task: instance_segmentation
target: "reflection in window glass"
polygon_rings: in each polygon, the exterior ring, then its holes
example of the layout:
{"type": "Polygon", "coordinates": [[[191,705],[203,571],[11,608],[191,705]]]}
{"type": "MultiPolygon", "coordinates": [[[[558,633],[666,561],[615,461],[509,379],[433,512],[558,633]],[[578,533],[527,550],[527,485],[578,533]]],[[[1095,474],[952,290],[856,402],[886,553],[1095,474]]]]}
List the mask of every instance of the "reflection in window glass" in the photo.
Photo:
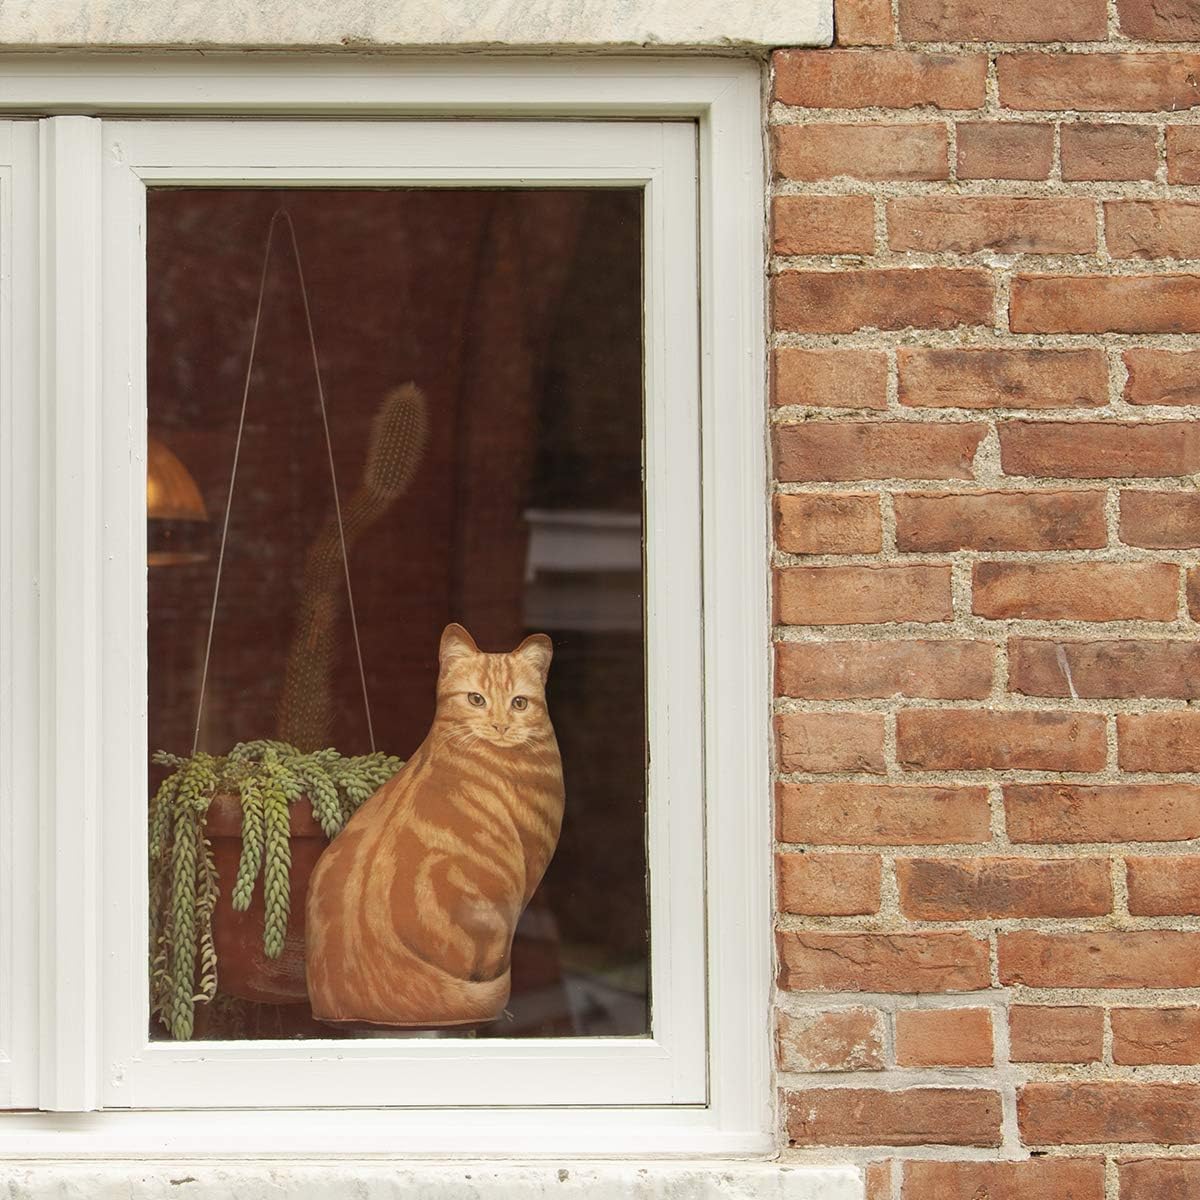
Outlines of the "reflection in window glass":
{"type": "Polygon", "coordinates": [[[150,767],[152,1036],[222,1038],[329,1037],[435,1031],[491,1037],[645,1035],[648,1029],[642,506],[641,193],[631,190],[151,189],[148,198],[148,340],[149,746],[160,753],[150,767]],[[237,431],[269,226],[285,208],[299,242],[328,415],[327,443],[287,222],[276,221],[240,443],[237,431]],[[565,803],[557,799],[546,713],[558,738],[565,803]],[[222,560],[220,550],[235,448],[238,466],[222,560]],[[436,715],[446,736],[415,759],[436,715]],[[546,643],[554,652],[543,694],[546,643]]]}

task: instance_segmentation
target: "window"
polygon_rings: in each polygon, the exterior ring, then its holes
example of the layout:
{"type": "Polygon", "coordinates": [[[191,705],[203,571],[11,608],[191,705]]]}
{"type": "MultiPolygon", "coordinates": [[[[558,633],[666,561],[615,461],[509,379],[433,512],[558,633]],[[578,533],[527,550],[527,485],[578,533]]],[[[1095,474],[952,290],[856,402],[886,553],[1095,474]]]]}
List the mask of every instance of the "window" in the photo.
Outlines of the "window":
{"type": "MultiPolygon", "coordinates": [[[[97,75],[89,113],[0,124],[1,394],[4,400],[4,695],[4,742],[0,1046],[10,1107],[103,1111],[85,1127],[34,1115],[0,1117],[3,1139],[122,1137],[186,1145],[188,1109],[207,1108],[212,1136],[460,1149],[519,1145],[537,1108],[538,1146],[721,1151],[769,1148],[765,1070],[769,848],[765,714],[764,457],[761,442],[761,194],[757,71],[748,64],[597,64],[564,77],[517,62],[481,69],[208,68],[167,73],[161,82],[97,75]],[[446,1018],[319,1023],[305,1002],[303,974],[278,972],[304,951],[303,860],[327,844],[316,802],[306,829],[263,834],[262,863],[242,864],[241,813],[206,827],[217,878],[216,1001],[193,923],[205,926],[203,842],[151,854],[152,794],[178,762],[151,759],[275,739],[308,753],[413,755],[433,712],[441,632],[461,622],[487,651],[510,651],[530,634],[547,634],[555,649],[546,700],[562,752],[566,802],[557,851],[515,930],[510,997],[463,1033],[446,1018]],[[232,996],[235,956],[256,954],[266,921],[278,940],[249,970],[266,974],[232,996]],[[303,1110],[270,1131],[228,1110],[303,1110]],[[230,901],[239,870],[259,888],[244,915],[230,901]],[[264,917],[264,885],[291,895],[291,913],[264,917]],[[164,970],[180,1000],[174,1024],[162,1002],[164,970]],[[473,1110],[468,1147],[451,1114],[473,1110]],[[276,834],[292,860],[268,858],[276,834]]],[[[363,798],[362,777],[342,795],[341,821],[363,798]]],[[[487,708],[497,696],[462,685],[463,704],[487,708]]]]}

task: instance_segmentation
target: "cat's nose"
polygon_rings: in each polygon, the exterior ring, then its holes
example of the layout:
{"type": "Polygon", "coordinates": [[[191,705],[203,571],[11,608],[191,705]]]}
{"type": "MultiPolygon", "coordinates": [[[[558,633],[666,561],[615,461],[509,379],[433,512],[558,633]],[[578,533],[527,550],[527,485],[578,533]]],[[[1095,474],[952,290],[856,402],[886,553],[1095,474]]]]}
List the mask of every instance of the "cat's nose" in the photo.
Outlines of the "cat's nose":
{"type": "Polygon", "coordinates": [[[497,722],[493,722],[492,725],[493,729],[499,734],[504,735],[509,727],[507,724],[501,724],[497,722]]]}

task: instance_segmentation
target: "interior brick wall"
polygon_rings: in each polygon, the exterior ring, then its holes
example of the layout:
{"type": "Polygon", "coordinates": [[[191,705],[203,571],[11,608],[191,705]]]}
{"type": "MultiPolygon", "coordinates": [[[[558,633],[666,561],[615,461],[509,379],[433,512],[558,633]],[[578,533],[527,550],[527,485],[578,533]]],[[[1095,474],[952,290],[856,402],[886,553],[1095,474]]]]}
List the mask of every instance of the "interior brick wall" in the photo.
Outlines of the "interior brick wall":
{"type": "Polygon", "coordinates": [[[1200,136],[1200,10],[1194,0],[837,0],[834,49],[777,52],[772,63],[772,245],[777,785],[778,1076],[787,1159],[856,1160],[866,1168],[870,1200],[1179,1200],[1200,1196],[1200,574],[1200,136]]]}

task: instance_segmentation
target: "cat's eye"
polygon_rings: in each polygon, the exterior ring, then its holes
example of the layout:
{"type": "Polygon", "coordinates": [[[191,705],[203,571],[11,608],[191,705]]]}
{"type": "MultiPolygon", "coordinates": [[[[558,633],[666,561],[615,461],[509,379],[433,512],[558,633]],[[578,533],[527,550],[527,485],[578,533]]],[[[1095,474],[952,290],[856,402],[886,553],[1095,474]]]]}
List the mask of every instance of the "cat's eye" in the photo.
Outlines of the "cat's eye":
{"type": "Polygon", "coordinates": [[[468,692],[468,700],[471,705],[478,707],[483,707],[486,703],[485,699],[482,694],[475,692],[468,692]]]}
{"type": "Polygon", "coordinates": [[[526,709],[528,705],[528,699],[523,696],[515,696],[512,701],[512,707],[518,711],[522,711],[526,709]]]}

